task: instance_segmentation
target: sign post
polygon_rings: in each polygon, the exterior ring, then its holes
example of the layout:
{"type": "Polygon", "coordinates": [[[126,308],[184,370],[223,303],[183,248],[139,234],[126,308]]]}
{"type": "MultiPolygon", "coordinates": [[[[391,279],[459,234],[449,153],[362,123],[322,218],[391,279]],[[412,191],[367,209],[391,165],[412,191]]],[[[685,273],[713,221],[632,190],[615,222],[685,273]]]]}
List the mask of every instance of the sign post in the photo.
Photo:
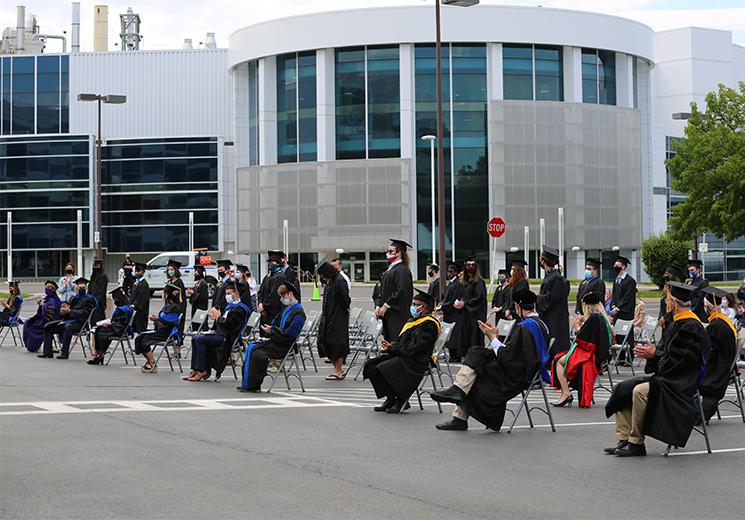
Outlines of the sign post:
{"type": "MultiPolygon", "coordinates": [[[[492,217],[487,224],[487,232],[491,238],[496,239],[502,237],[506,231],[506,224],[502,218],[498,217],[492,217]]],[[[490,277],[489,291],[491,292],[495,279],[496,265],[496,240],[494,240],[490,249],[490,277]]]]}

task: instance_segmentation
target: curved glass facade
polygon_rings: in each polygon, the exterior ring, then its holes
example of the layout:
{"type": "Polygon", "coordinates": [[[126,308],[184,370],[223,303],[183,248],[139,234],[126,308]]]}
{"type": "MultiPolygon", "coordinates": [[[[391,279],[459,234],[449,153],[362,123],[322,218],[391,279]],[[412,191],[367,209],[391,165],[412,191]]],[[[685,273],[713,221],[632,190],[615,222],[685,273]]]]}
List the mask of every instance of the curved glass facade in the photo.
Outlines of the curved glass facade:
{"type": "Polygon", "coordinates": [[[317,157],[316,116],[316,52],[309,52],[285,54],[277,57],[277,129],[278,163],[309,161],[315,161],[317,157]]]}
{"type": "Polygon", "coordinates": [[[616,105],[616,85],[615,62],[615,53],[611,51],[582,48],[582,80],[583,102],[597,104],[616,105]]]}
{"type": "Polygon", "coordinates": [[[531,45],[503,44],[503,96],[505,100],[530,100],[563,101],[563,70],[562,47],[531,45]]]}

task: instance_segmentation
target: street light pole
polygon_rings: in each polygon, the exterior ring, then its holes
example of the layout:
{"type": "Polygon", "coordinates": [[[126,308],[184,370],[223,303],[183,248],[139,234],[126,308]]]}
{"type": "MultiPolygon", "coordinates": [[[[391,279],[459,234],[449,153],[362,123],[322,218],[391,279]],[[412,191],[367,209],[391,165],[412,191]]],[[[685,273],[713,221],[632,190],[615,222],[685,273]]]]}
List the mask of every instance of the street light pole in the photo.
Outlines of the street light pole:
{"type": "Polygon", "coordinates": [[[436,256],[436,241],[435,237],[436,229],[435,211],[436,213],[435,204],[436,199],[435,196],[435,145],[436,136],[432,135],[426,135],[420,138],[430,143],[430,148],[431,182],[431,188],[430,192],[431,200],[431,239],[432,261],[433,264],[437,263],[436,256]]]}

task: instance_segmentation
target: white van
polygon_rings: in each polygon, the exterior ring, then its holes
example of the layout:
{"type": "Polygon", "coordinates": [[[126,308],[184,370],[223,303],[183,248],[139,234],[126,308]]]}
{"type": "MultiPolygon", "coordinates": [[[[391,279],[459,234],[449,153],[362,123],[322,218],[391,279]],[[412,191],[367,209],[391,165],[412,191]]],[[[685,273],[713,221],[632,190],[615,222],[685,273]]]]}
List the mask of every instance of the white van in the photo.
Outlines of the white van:
{"type": "Polygon", "coordinates": [[[181,278],[186,288],[190,288],[194,286],[194,266],[201,263],[205,268],[205,280],[208,282],[210,299],[218,282],[217,267],[214,260],[204,251],[183,251],[179,252],[165,252],[158,255],[147,262],[146,278],[152,295],[157,290],[163,289],[167,280],[166,269],[169,259],[174,259],[182,264],[180,270],[181,278]]]}

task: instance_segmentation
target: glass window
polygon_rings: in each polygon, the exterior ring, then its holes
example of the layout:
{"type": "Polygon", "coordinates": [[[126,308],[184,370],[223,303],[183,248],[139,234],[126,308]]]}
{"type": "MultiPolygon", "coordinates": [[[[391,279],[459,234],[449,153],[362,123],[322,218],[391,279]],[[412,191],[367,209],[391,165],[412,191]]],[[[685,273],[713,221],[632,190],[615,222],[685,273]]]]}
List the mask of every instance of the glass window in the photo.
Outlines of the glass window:
{"type": "Polygon", "coordinates": [[[365,48],[355,48],[337,49],[335,54],[336,122],[336,159],[355,159],[366,158],[366,149],[365,104],[366,100],[365,81],[365,48]]]}
{"type": "Polygon", "coordinates": [[[586,49],[582,48],[582,68],[583,102],[598,104],[598,64],[597,51],[594,49],[586,49]]]}
{"type": "MultiPolygon", "coordinates": [[[[109,251],[119,253],[133,251],[140,251],[159,252],[165,250],[179,251],[188,249],[189,245],[188,234],[189,226],[180,226],[129,227],[121,228],[103,228],[106,235],[106,245],[109,251]]],[[[218,250],[218,225],[194,225],[194,247],[218,250]]]]}
{"type": "Polygon", "coordinates": [[[12,112],[11,133],[16,134],[31,134],[35,133],[34,122],[34,89],[35,73],[34,71],[35,57],[13,57],[12,82],[12,112]]]}
{"type": "Polygon", "coordinates": [[[259,165],[259,90],[258,60],[248,62],[248,79],[249,87],[248,91],[249,113],[249,165],[259,165]]]}
{"type": "Polygon", "coordinates": [[[278,163],[297,162],[297,55],[294,53],[277,56],[277,129],[278,163]]]}
{"type": "Polygon", "coordinates": [[[367,51],[368,153],[368,158],[391,157],[400,157],[400,99],[399,66],[399,46],[394,47],[369,47],[367,51]]]}
{"type": "Polygon", "coordinates": [[[316,55],[315,50],[298,54],[298,139],[299,161],[317,161],[317,113],[316,102],[317,98],[316,89],[316,55]]]}
{"type": "Polygon", "coordinates": [[[549,101],[563,101],[563,54],[562,47],[535,46],[534,52],[535,60],[535,99],[549,101]]]}
{"type": "Polygon", "coordinates": [[[615,62],[615,52],[600,50],[598,51],[599,97],[599,104],[616,105],[616,85],[615,62]]]}
{"type": "Polygon", "coordinates": [[[60,105],[60,132],[65,133],[69,132],[69,55],[63,55],[60,62],[61,80],[60,105]]]}
{"type": "Polygon", "coordinates": [[[528,45],[511,45],[505,44],[503,47],[503,77],[504,99],[509,100],[533,100],[533,75],[532,46],[528,45]]]}
{"type": "Polygon", "coordinates": [[[0,58],[2,69],[0,81],[2,82],[2,90],[0,93],[2,97],[2,116],[1,133],[8,136],[11,132],[11,65],[12,61],[10,57],[0,58]]]}

